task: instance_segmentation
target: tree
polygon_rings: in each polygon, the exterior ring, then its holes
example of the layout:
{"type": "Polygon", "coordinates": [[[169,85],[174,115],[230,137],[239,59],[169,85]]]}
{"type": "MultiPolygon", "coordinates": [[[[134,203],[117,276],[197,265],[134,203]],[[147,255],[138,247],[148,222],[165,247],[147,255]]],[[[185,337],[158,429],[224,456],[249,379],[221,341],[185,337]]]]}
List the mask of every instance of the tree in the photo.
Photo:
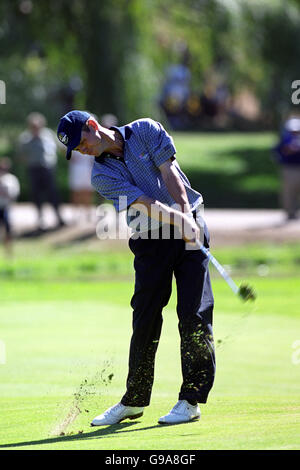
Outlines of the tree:
{"type": "MultiPolygon", "coordinates": [[[[51,99],[51,107],[55,106],[55,100],[59,99],[55,92],[66,84],[74,75],[80,77],[84,83],[84,89],[80,95],[80,105],[98,114],[114,113],[122,120],[132,119],[147,110],[152,99],[151,76],[155,76],[152,61],[145,58],[143,49],[147,43],[150,27],[145,26],[145,18],[150,18],[152,6],[150,2],[141,2],[137,0],[102,0],[101,4],[96,0],[75,0],[71,2],[67,0],[37,1],[30,0],[12,1],[5,0],[1,4],[0,31],[4,31],[1,40],[2,61],[3,69],[0,65],[0,73],[6,75],[8,82],[12,82],[10,75],[16,75],[16,63],[20,63],[19,70],[20,85],[25,89],[22,101],[35,101],[28,90],[34,88],[32,81],[36,78],[41,87],[46,87],[47,94],[51,99]],[[9,72],[4,71],[4,63],[9,65],[9,72]],[[144,75],[146,63],[147,76],[144,75]]],[[[26,104],[23,109],[28,110],[26,104]]],[[[15,96],[21,97],[18,92],[15,96]]]]}

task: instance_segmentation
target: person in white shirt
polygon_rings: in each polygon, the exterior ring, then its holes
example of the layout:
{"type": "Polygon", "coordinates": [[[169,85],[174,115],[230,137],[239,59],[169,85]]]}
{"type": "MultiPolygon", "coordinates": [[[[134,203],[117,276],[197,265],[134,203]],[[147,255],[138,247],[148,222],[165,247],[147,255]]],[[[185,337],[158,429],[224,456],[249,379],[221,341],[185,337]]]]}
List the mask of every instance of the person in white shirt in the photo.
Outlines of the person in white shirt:
{"type": "Polygon", "coordinates": [[[75,209],[76,222],[81,221],[84,217],[88,219],[92,217],[93,190],[91,183],[91,173],[94,162],[94,158],[86,154],[84,159],[82,158],[82,154],[76,151],[73,151],[72,158],[69,168],[69,187],[71,191],[71,202],[75,209]]]}
{"type": "Polygon", "coordinates": [[[12,251],[12,233],[10,220],[9,216],[9,212],[10,204],[15,200],[16,200],[20,193],[20,185],[18,180],[16,176],[10,173],[11,166],[11,162],[8,158],[4,157],[0,161],[0,226],[4,228],[4,243],[5,249],[7,254],[10,255],[12,251]]]}

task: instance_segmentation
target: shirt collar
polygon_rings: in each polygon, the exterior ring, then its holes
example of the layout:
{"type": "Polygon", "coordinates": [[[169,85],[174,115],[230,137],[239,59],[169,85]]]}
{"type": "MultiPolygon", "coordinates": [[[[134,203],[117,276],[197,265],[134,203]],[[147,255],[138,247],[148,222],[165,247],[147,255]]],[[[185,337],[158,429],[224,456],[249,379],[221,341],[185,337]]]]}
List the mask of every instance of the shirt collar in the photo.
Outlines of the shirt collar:
{"type": "MultiPolygon", "coordinates": [[[[113,126],[108,129],[114,129],[120,132],[125,142],[129,139],[133,131],[132,130],[129,125],[127,125],[119,127],[115,126],[113,126]]],[[[99,163],[102,163],[104,159],[105,156],[113,156],[111,155],[106,153],[102,153],[100,156],[96,157],[95,156],[95,161],[99,163]]],[[[120,159],[116,157],[115,157],[112,157],[118,160],[120,159]]]]}
{"type": "Polygon", "coordinates": [[[132,130],[129,125],[127,125],[119,127],[115,126],[110,127],[110,129],[114,129],[118,130],[121,134],[125,142],[126,141],[127,141],[130,137],[133,131],[132,130]]]}

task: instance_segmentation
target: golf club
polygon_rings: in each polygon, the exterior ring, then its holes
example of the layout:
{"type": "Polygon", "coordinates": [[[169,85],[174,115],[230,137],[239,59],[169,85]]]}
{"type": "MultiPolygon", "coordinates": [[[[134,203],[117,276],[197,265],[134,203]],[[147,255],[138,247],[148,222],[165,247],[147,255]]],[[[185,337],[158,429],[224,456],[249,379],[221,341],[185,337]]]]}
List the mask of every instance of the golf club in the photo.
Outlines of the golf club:
{"type": "Polygon", "coordinates": [[[249,300],[253,301],[257,298],[253,288],[247,284],[243,283],[238,287],[237,285],[229,275],[223,267],[210,252],[207,248],[205,248],[199,241],[199,247],[202,252],[216,268],[235,294],[239,296],[241,300],[245,301],[245,302],[249,300]]]}

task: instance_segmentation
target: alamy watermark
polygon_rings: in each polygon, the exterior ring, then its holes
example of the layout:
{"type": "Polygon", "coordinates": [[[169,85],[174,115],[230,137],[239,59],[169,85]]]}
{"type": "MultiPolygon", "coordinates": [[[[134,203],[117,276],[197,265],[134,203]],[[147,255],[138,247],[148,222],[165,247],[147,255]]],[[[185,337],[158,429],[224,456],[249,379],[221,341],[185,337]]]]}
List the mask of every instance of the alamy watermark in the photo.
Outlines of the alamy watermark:
{"type": "Polygon", "coordinates": [[[6,347],[4,341],[0,340],[0,365],[2,365],[6,364],[6,347]]]}
{"type": "MultiPolygon", "coordinates": [[[[142,238],[143,239],[159,239],[157,238],[168,239],[173,238],[190,240],[193,239],[195,226],[198,226],[200,233],[200,242],[203,243],[204,239],[204,207],[201,203],[195,212],[195,218],[191,214],[184,218],[179,204],[173,204],[170,208],[175,210],[167,211],[155,204],[151,204],[149,208],[143,204],[135,204],[127,208],[127,196],[120,196],[117,203],[118,211],[111,204],[105,203],[97,207],[96,214],[98,221],[96,225],[96,233],[98,238],[102,240],[124,240],[130,237],[134,239],[142,238]],[[123,215],[126,208],[126,214],[127,224],[124,223],[123,215]],[[172,231],[172,225],[176,227],[172,231]]],[[[186,248],[191,250],[196,248],[195,245],[187,243],[186,248]]]]}
{"type": "Polygon", "coordinates": [[[295,351],[293,352],[291,358],[293,366],[294,365],[299,365],[300,363],[300,340],[298,339],[293,342],[292,347],[295,351]]]}
{"type": "Polygon", "coordinates": [[[4,81],[2,80],[0,80],[0,104],[6,104],[6,85],[4,81]]]}
{"type": "Polygon", "coordinates": [[[299,105],[300,103],[300,80],[294,80],[291,85],[292,90],[296,90],[294,91],[293,91],[291,96],[291,100],[294,105],[299,105]]]}

